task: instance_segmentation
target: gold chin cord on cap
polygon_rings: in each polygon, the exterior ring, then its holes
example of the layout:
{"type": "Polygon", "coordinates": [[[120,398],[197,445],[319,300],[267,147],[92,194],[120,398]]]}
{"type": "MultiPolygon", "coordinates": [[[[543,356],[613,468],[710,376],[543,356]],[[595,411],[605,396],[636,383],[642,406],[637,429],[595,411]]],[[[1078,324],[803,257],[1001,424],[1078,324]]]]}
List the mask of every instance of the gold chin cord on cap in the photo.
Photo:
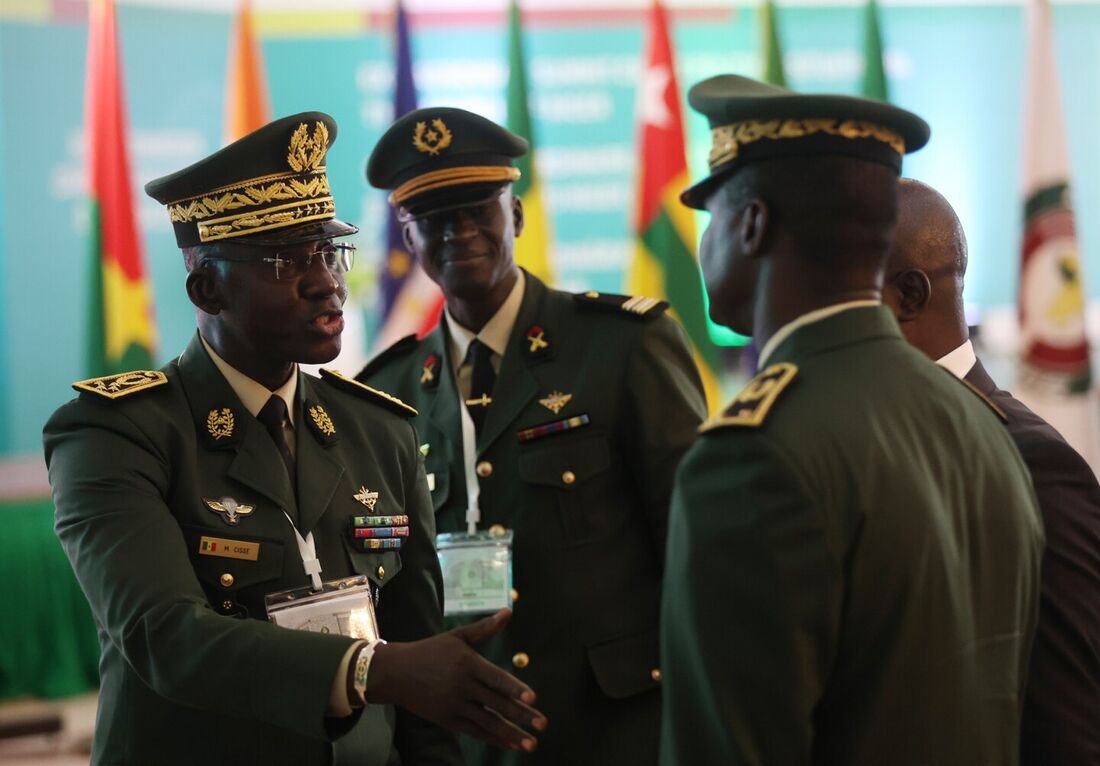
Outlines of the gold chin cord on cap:
{"type": "Polygon", "coordinates": [[[886,144],[900,155],[905,154],[905,141],[901,135],[881,125],[863,121],[824,119],[795,119],[739,122],[712,128],[712,146],[708,160],[709,167],[713,169],[736,158],[741,147],[763,139],[778,140],[807,137],[816,134],[826,134],[848,139],[874,139],[886,144]]]}

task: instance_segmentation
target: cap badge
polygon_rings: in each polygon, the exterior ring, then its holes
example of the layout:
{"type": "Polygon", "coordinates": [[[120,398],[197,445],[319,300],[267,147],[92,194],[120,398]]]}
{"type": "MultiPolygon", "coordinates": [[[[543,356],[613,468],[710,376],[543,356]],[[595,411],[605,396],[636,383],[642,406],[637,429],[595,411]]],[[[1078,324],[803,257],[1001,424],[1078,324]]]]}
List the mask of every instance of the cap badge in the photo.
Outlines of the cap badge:
{"type": "Polygon", "coordinates": [[[374,511],[375,505],[379,498],[379,493],[376,491],[371,491],[361,484],[359,491],[352,497],[367,508],[370,513],[374,511]]]}
{"type": "Polygon", "coordinates": [[[255,506],[238,503],[235,499],[226,496],[216,500],[207,498],[203,498],[204,502],[210,510],[222,516],[224,521],[229,525],[236,526],[239,522],[241,517],[249,515],[253,513],[255,506]]]}
{"type": "Polygon", "coordinates": [[[210,436],[215,440],[232,437],[235,425],[234,416],[232,410],[228,408],[222,408],[221,410],[213,409],[209,411],[206,424],[210,436]]]}
{"type": "Polygon", "coordinates": [[[309,408],[308,412],[317,429],[322,435],[331,436],[335,434],[335,427],[330,417],[320,404],[309,408]]]}
{"type": "Polygon", "coordinates": [[[528,350],[531,355],[541,350],[549,348],[549,342],[545,338],[545,331],[538,325],[534,325],[527,330],[526,338],[529,342],[530,346],[528,350]]]}
{"type": "Polygon", "coordinates": [[[287,162],[291,169],[298,173],[322,168],[328,145],[329,138],[327,128],[321,121],[316,121],[311,136],[305,123],[300,124],[291,137],[287,162]]]}
{"type": "Polygon", "coordinates": [[[559,411],[565,407],[572,398],[572,394],[565,393],[555,390],[545,398],[539,400],[540,404],[550,410],[556,415],[559,411]]]}
{"type": "Polygon", "coordinates": [[[413,142],[414,147],[420,152],[435,156],[451,145],[453,135],[442,120],[438,118],[432,120],[430,130],[426,122],[422,121],[416,123],[414,131],[413,142]]]}

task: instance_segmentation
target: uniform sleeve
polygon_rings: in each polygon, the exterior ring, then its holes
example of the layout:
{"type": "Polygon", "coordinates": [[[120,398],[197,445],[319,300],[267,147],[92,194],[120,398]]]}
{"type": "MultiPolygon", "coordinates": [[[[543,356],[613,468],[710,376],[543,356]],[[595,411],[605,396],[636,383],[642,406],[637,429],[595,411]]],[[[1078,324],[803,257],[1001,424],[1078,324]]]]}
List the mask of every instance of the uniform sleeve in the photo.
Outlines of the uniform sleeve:
{"type": "MultiPolygon", "coordinates": [[[[423,462],[417,447],[419,439],[411,423],[408,443],[410,483],[405,487],[406,511],[410,518],[410,534],[401,550],[402,568],[400,575],[384,590],[380,605],[380,618],[385,626],[385,639],[393,641],[414,641],[438,634],[442,629],[442,575],[435,549],[435,520],[423,462]]],[[[461,755],[455,735],[399,707],[397,711],[396,744],[402,763],[411,766],[426,764],[461,764],[461,755]]]]}
{"type": "Polygon", "coordinates": [[[649,522],[648,527],[653,531],[655,548],[659,556],[664,556],[669,505],[676,468],[685,452],[696,439],[698,426],[707,415],[707,407],[701,379],[683,331],[678,323],[667,317],[661,317],[647,324],[640,345],[631,353],[626,370],[625,388],[630,404],[629,420],[632,424],[632,438],[627,441],[634,453],[628,458],[649,522]]]}
{"type": "Polygon", "coordinates": [[[707,435],[689,452],[678,474],[671,514],[661,621],[661,658],[664,671],[661,763],[795,764],[812,762],[813,710],[821,697],[836,648],[843,589],[841,560],[830,548],[823,515],[780,450],[759,433],[729,431],[707,435]]]}
{"type": "Polygon", "coordinates": [[[56,511],[55,528],[101,630],[141,680],[163,698],[214,713],[260,720],[316,739],[331,738],[325,720],[333,676],[352,639],[281,629],[267,622],[220,616],[210,609],[192,568],[180,528],[166,503],[173,477],[167,438],[153,439],[139,423],[139,411],[132,420],[123,407],[76,401],[60,409],[45,427],[45,452],[56,511]]]}
{"type": "Polygon", "coordinates": [[[1090,467],[1078,453],[1061,440],[1042,437],[1036,432],[1017,441],[1032,476],[1044,523],[1047,543],[1042,562],[1039,622],[1031,656],[1023,722],[1021,755],[1023,764],[1068,763],[1100,763],[1100,727],[1096,726],[1100,709],[1100,573],[1100,487],[1090,467]]]}

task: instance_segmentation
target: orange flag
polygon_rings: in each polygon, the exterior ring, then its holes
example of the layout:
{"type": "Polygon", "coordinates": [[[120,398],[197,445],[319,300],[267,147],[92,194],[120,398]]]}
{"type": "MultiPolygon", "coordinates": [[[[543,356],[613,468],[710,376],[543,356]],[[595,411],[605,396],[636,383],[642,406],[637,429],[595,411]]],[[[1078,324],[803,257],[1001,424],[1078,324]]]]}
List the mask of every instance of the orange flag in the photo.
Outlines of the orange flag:
{"type": "Polygon", "coordinates": [[[250,0],[241,0],[236,17],[228,67],[228,76],[226,92],[224,137],[227,143],[237,139],[270,122],[270,106],[261,49],[255,37],[250,0]]]}

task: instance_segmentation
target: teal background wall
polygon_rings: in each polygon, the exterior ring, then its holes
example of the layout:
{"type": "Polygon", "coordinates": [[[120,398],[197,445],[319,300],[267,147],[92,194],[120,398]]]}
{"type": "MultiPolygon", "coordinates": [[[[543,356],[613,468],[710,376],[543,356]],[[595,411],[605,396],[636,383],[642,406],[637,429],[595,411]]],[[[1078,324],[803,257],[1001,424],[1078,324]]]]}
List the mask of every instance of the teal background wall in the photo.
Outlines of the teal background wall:
{"type": "MultiPolygon", "coordinates": [[[[86,27],[79,3],[67,3],[78,11],[27,19],[0,10],[0,402],[0,457],[39,451],[41,425],[56,406],[71,395],[70,382],[85,376],[83,356],[88,267],[81,136],[86,27]]],[[[906,162],[906,173],[939,187],[958,209],[970,238],[972,260],[966,298],[981,308],[1015,302],[1020,221],[1019,164],[1025,38],[1021,5],[886,5],[881,12],[892,100],[923,115],[934,126],[931,144],[906,162]]],[[[619,291],[631,246],[629,233],[636,171],[635,93],[644,34],[641,13],[606,14],[583,21],[547,15],[529,25],[526,38],[539,157],[556,235],[555,256],[561,286],[619,291]]],[[[164,210],[143,195],[141,184],[202,157],[221,145],[224,82],[231,17],[226,13],[122,5],[119,14],[134,185],[160,330],[160,363],[180,351],[193,331],[193,314],[182,289],[184,273],[164,210]]],[[[360,224],[357,299],[369,321],[374,315],[374,274],[380,260],[385,197],[367,188],[361,171],[371,147],[390,119],[391,43],[386,25],[365,25],[304,37],[282,30],[263,33],[263,50],[275,114],[316,108],[333,114],[341,129],[328,163],[339,216],[360,224]]],[[[1086,281],[1090,298],[1100,297],[1100,220],[1090,212],[1100,203],[1100,143],[1096,139],[1100,91],[1100,3],[1057,5],[1055,27],[1086,281]]],[[[413,44],[420,103],[462,105],[503,120],[506,74],[504,14],[437,17],[414,15],[413,44]]],[[[789,80],[798,89],[854,93],[861,74],[862,6],[782,5],[778,12],[789,80]]],[[[681,86],[722,71],[757,74],[757,22],[754,8],[690,9],[673,17],[681,86]]],[[[701,118],[688,120],[689,152],[696,175],[702,173],[709,136],[701,118]]]]}

